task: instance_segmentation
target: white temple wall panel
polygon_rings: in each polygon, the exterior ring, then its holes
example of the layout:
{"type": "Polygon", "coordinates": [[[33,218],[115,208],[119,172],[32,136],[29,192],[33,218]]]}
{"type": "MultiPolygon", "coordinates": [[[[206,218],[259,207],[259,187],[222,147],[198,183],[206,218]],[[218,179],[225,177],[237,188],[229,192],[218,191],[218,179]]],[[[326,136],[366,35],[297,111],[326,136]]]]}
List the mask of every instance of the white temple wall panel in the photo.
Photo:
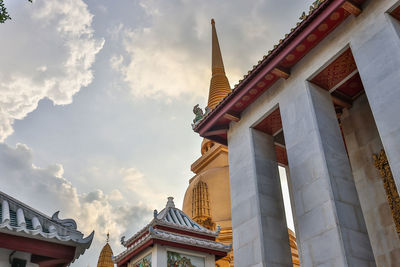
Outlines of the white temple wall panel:
{"type": "Polygon", "coordinates": [[[204,259],[204,267],[215,267],[215,256],[207,253],[196,252],[196,253],[190,250],[179,248],[178,248],[157,244],[154,246],[155,257],[152,259],[157,258],[157,262],[156,264],[152,264],[152,266],[157,266],[161,267],[164,266],[168,266],[168,251],[175,252],[185,256],[185,255],[192,256],[204,259]]]}
{"type": "MultiPolygon", "coordinates": [[[[400,39],[397,33],[392,18],[387,14],[383,15],[381,27],[376,33],[359,45],[353,48],[353,54],[358,67],[359,71],[376,123],[384,147],[390,164],[397,187],[400,188],[400,151],[399,147],[400,141],[400,121],[398,117],[400,113],[400,88],[399,84],[400,70],[400,39]]],[[[354,43],[359,43],[360,36],[354,36],[354,43]]]]}
{"type": "Polygon", "coordinates": [[[329,93],[310,84],[309,89],[298,87],[303,93],[294,101],[286,101],[281,106],[282,120],[293,188],[297,225],[296,231],[298,243],[301,248],[303,266],[316,266],[320,264],[330,264],[334,266],[372,266],[374,261],[363,219],[358,198],[334,109],[329,93]]]}
{"type": "Polygon", "coordinates": [[[344,110],[341,117],[342,127],[354,178],[366,224],[369,236],[375,257],[377,266],[400,266],[400,242],[397,234],[389,205],[387,200],[383,182],[378,170],[374,166],[373,154],[378,154],[383,147],[379,135],[366,95],[361,95],[353,104],[352,108],[344,110]]]}
{"type": "Polygon", "coordinates": [[[232,223],[234,231],[234,245],[235,265],[240,266],[292,266],[288,235],[281,188],[273,142],[273,137],[252,129],[248,128],[238,134],[229,137],[233,139],[237,138],[238,147],[230,145],[229,162],[234,167],[230,169],[231,188],[235,189],[231,192],[232,218],[232,223]]]}
{"type": "MultiPolygon", "coordinates": [[[[256,171],[252,161],[255,153],[252,149],[252,137],[250,128],[265,117],[270,110],[279,105],[281,111],[283,127],[290,170],[289,188],[292,197],[295,229],[302,266],[315,266],[326,261],[336,266],[375,266],[374,260],[364,221],[368,214],[363,216],[350,165],[343,143],[333,106],[328,93],[314,88],[309,89],[307,80],[326,66],[328,61],[350,46],[356,61],[377,126],[381,138],[388,155],[395,177],[399,177],[400,167],[400,121],[396,115],[400,113],[400,91],[398,80],[400,76],[400,53],[399,38],[387,12],[398,0],[367,1],[358,17],[351,16],[345,21],[304,57],[295,67],[290,70],[291,74],[287,80],[280,80],[260,96],[242,112],[240,122],[231,122],[228,134],[232,210],[235,258],[239,266],[252,266],[251,260],[260,256],[262,241],[258,240],[260,227],[254,229],[255,239],[244,244],[240,243],[241,236],[248,234],[245,228],[256,225],[252,217],[260,215],[255,208],[257,194],[255,181],[248,178],[256,176],[256,171]]],[[[393,247],[397,247],[400,242],[393,237],[393,247]]],[[[369,234],[372,241],[377,239],[369,234]]]]}

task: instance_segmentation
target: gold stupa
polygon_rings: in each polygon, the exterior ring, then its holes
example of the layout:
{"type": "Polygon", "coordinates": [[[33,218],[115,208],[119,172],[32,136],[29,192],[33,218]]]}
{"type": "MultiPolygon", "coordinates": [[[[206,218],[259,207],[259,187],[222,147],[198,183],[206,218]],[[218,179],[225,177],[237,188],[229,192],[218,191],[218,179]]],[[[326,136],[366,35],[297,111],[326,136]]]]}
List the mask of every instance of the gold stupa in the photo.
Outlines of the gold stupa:
{"type": "Polygon", "coordinates": [[[108,242],[109,242],[109,234],[107,234],[107,241],[100,254],[99,257],[97,265],[97,267],[114,267],[114,264],[112,260],[113,252],[108,242]]]}
{"type": "MultiPolygon", "coordinates": [[[[204,139],[201,145],[201,157],[191,165],[191,169],[196,175],[189,180],[189,186],[186,191],[182,210],[198,223],[207,228],[214,230],[218,224],[221,228],[220,234],[216,241],[228,244],[233,244],[232,233],[232,226],[229,175],[228,148],[224,146],[207,139],[204,139]]],[[[212,28],[212,76],[209,89],[208,106],[210,110],[214,109],[223,98],[231,91],[229,82],[226,76],[214,21],[215,20],[211,20],[212,28]]],[[[297,246],[294,233],[288,228],[291,249],[293,266],[298,267],[299,263],[297,250],[297,246]]],[[[222,267],[234,267],[233,250],[227,256],[221,259],[216,262],[217,266],[222,267]]]]}

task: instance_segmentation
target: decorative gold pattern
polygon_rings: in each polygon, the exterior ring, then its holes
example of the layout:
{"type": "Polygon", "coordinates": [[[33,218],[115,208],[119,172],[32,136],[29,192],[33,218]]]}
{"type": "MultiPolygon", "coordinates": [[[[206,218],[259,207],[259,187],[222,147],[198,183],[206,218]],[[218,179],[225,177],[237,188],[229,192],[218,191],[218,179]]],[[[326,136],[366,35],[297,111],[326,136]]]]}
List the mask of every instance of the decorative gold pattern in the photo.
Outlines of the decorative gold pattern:
{"type": "Polygon", "coordinates": [[[239,108],[243,106],[244,105],[240,102],[236,103],[235,106],[239,108]]]}
{"type": "Polygon", "coordinates": [[[296,57],[292,54],[289,54],[286,58],[287,61],[293,61],[295,58],[296,57]]]}
{"type": "Polygon", "coordinates": [[[340,17],[340,13],[338,12],[334,12],[330,17],[331,20],[335,21],[339,19],[340,17]]]}
{"type": "Polygon", "coordinates": [[[258,93],[258,90],[253,88],[253,89],[250,90],[250,94],[254,95],[258,93]]]}
{"type": "Polygon", "coordinates": [[[321,33],[322,32],[327,30],[328,29],[328,25],[325,23],[324,23],[322,24],[318,27],[318,29],[321,33]]]}
{"type": "Polygon", "coordinates": [[[271,74],[267,74],[265,77],[265,79],[269,81],[273,79],[275,77],[271,74]]]}
{"type": "Polygon", "coordinates": [[[260,88],[264,87],[265,83],[262,81],[260,82],[256,85],[260,88]]]}
{"type": "Polygon", "coordinates": [[[375,154],[373,155],[374,163],[375,167],[378,169],[383,180],[388,202],[391,209],[397,233],[400,239],[400,198],[396,186],[386,155],[385,151],[382,149],[379,155],[375,154]]]}
{"type": "Polygon", "coordinates": [[[316,40],[317,38],[318,37],[314,34],[310,34],[307,38],[308,43],[309,42],[312,42],[316,40]]]}
{"type": "Polygon", "coordinates": [[[302,44],[296,47],[296,51],[301,52],[303,52],[305,49],[306,48],[305,45],[302,44]]]}
{"type": "Polygon", "coordinates": [[[197,185],[193,188],[192,201],[192,218],[198,223],[207,228],[211,230],[213,230],[214,226],[214,224],[211,219],[210,207],[208,191],[208,188],[206,183],[202,181],[201,181],[197,183],[197,185]]]}
{"type": "Polygon", "coordinates": [[[355,61],[350,48],[345,51],[336,59],[317,75],[312,79],[312,82],[323,88],[327,90],[331,89],[337,85],[347,77],[354,71],[357,69],[355,61]]]}

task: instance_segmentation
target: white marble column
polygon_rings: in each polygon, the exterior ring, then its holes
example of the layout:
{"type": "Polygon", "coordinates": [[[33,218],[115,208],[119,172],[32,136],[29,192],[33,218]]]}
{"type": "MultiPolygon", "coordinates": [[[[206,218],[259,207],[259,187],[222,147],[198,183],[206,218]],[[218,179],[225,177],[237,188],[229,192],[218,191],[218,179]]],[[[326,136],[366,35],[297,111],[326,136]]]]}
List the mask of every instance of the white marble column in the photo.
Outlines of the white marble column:
{"type": "Polygon", "coordinates": [[[349,163],[331,98],[328,92],[308,83],[299,85],[297,95],[293,95],[280,103],[280,107],[291,178],[291,189],[294,201],[296,233],[300,256],[301,266],[351,266],[358,267],[375,265],[372,252],[349,163]]]}
{"type": "Polygon", "coordinates": [[[389,161],[398,190],[400,187],[400,36],[400,26],[398,21],[386,14],[385,23],[380,23],[381,29],[374,35],[365,40],[365,36],[361,35],[355,35],[351,43],[352,50],[365,90],[381,139],[389,161]]]}
{"type": "Polygon", "coordinates": [[[247,128],[242,129],[230,132],[229,137],[229,164],[231,195],[231,200],[235,266],[267,266],[292,267],[290,248],[280,181],[272,137],[259,131],[247,128]]]}

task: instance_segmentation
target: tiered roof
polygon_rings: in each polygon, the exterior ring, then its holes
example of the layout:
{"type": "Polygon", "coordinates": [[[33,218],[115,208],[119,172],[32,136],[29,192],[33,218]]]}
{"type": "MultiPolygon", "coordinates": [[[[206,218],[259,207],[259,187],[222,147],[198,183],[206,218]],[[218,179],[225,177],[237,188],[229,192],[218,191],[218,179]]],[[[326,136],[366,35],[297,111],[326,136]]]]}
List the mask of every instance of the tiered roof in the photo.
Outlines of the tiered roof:
{"type": "Polygon", "coordinates": [[[183,212],[175,207],[172,197],[169,197],[165,208],[160,212],[154,211],[154,217],[151,222],[129,239],[125,241],[125,237],[121,237],[121,242],[127,249],[113,258],[114,262],[119,266],[125,263],[137,254],[153,244],[156,243],[185,248],[193,250],[207,252],[221,257],[231,250],[231,247],[215,241],[220,231],[212,231],[207,229],[198,224],[183,212]]]}
{"type": "Polygon", "coordinates": [[[0,233],[33,239],[75,247],[75,254],[72,260],[73,261],[85,252],[90,246],[94,236],[94,230],[90,235],[85,238],[83,234],[77,230],[77,223],[72,219],[59,219],[58,215],[59,211],[55,212],[51,218],[44,214],[0,191],[0,201],[1,205],[0,212],[0,233]]]}

